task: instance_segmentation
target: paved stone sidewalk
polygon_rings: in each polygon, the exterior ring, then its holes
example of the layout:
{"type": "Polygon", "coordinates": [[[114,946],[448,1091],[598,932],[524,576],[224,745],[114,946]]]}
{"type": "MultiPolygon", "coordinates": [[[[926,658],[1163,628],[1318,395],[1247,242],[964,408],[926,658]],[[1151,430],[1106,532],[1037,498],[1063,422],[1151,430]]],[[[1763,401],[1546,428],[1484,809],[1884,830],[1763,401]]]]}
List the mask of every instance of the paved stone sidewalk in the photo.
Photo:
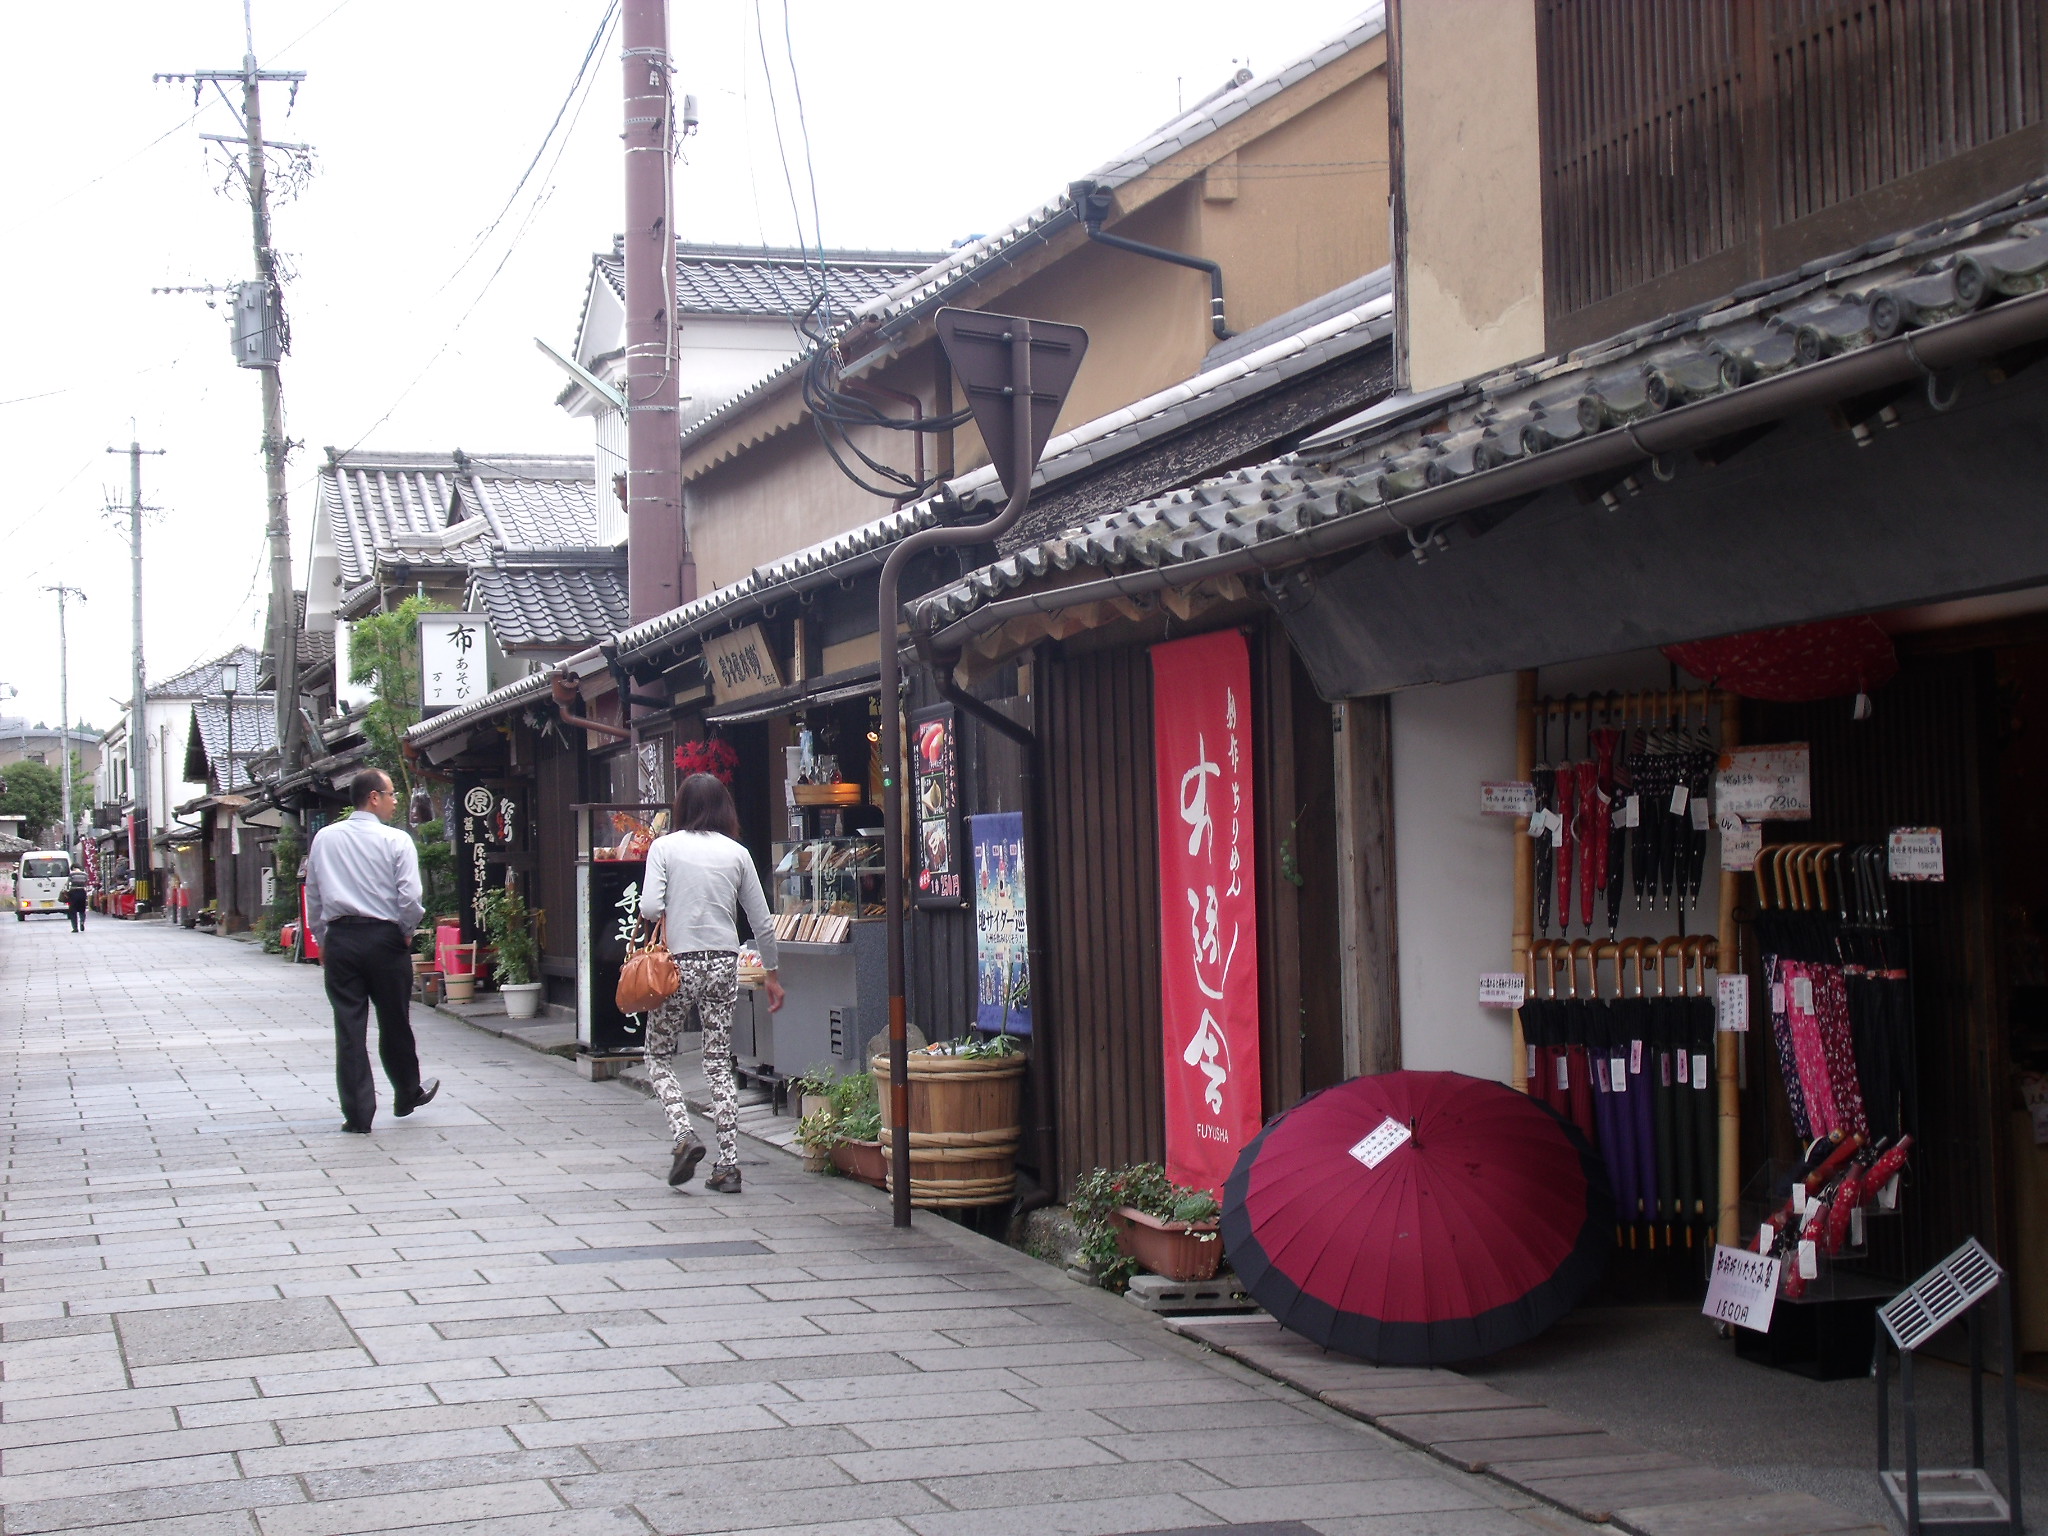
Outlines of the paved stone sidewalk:
{"type": "Polygon", "coordinates": [[[1222,1527],[1269,1536],[1518,1536],[1589,1529],[1499,1484],[1433,1462],[1287,1388],[1166,1334],[1149,1316],[930,1216],[900,1234],[870,1191],[802,1174],[784,1155],[751,1143],[743,1196],[668,1190],[659,1110],[620,1084],[585,1082],[564,1062],[416,1009],[424,1060],[445,1085],[437,1103],[364,1139],[340,1135],[320,976],[238,944],[160,926],[95,920],[82,937],[57,924],[0,922],[0,1032],[11,1056],[0,1258],[0,1490],[5,1530],[314,1536],[390,1531],[536,1536],[655,1532],[828,1531],[841,1536],[1069,1536],[1222,1527]]]}

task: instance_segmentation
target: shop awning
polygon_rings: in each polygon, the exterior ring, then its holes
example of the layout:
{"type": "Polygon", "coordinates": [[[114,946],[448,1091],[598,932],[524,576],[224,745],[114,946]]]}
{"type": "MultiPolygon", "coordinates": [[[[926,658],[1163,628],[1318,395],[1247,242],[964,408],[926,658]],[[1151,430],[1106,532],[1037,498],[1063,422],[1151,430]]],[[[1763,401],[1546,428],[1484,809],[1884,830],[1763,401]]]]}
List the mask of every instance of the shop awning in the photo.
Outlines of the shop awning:
{"type": "Polygon", "coordinates": [[[729,709],[716,710],[703,716],[707,725],[731,725],[763,720],[800,710],[873,694],[879,686],[879,667],[873,663],[864,666],[826,675],[810,683],[755,696],[736,704],[729,709]]]}

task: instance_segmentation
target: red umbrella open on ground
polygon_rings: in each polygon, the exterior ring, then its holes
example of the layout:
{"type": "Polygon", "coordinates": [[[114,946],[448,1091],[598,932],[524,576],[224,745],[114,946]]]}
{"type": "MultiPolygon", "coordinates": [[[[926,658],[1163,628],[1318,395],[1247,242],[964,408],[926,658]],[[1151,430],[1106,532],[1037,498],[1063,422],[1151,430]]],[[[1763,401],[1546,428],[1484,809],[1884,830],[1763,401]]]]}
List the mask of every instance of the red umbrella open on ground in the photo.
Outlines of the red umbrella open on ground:
{"type": "Polygon", "coordinates": [[[1580,1132],[1539,1101],[1501,1084],[1454,1073],[1402,1071],[1354,1079],[1313,1095],[1270,1123],[1240,1156],[1226,1185],[1221,1227],[1229,1260],[1250,1293],[1284,1326],[1332,1349],[1383,1364],[1430,1364],[1477,1358],[1534,1337],[1570,1309],[1603,1270],[1615,1223],[1614,1202],[1601,1160],[1580,1132]]]}

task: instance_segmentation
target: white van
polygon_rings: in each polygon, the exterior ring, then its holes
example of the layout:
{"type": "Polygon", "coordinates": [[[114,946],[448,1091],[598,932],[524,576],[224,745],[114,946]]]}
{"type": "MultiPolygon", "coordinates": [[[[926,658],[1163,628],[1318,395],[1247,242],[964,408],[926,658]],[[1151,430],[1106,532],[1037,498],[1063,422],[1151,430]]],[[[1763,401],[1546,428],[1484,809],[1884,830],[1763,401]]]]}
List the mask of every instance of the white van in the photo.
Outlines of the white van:
{"type": "Polygon", "coordinates": [[[17,920],[24,921],[31,912],[59,915],[66,912],[65,893],[70,881],[72,862],[65,852],[41,850],[25,853],[18,864],[15,877],[14,896],[17,920]]]}

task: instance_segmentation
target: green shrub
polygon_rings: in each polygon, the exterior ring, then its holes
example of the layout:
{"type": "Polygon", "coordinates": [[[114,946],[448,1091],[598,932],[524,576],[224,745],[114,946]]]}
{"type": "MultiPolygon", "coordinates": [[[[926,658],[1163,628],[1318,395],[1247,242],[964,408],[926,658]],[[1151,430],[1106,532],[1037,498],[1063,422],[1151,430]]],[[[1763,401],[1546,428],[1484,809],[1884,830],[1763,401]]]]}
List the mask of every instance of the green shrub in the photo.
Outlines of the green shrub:
{"type": "Polygon", "coordinates": [[[1208,1192],[1173,1183],[1159,1163],[1141,1163],[1110,1170],[1094,1169],[1079,1182],[1067,1205],[1081,1236],[1079,1256],[1104,1288],[1121,1293],[1140,1266],[1121,1252],[1110,1213],[1127,1206],[1162,1220],[1197,1222],[1212,1220],[1218,1213],[1217,1201],[1208,1192]]]}

